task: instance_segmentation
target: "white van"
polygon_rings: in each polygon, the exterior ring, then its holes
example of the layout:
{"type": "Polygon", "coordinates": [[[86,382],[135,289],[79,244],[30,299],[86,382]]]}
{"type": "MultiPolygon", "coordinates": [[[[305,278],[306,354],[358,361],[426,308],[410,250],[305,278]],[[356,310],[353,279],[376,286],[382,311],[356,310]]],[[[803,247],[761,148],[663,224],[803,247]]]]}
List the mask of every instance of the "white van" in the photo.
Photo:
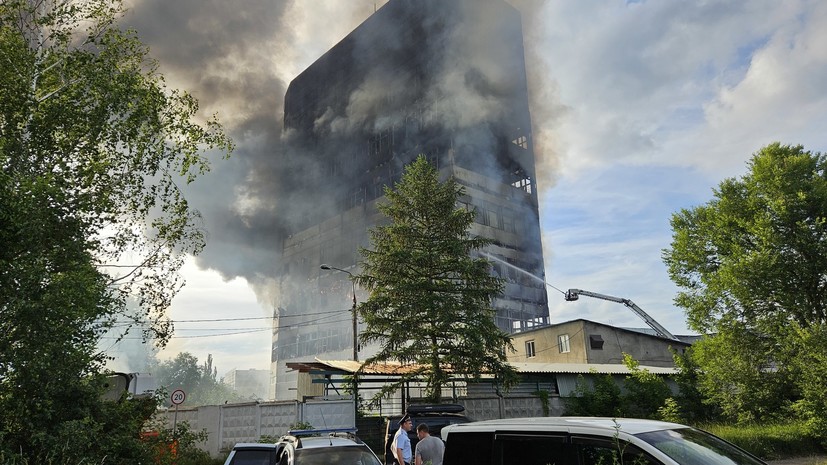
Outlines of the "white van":
{"type": "Polygon", "coordinates": [[[446,442],[443,465],[626,465],[766,465],[764,462],[741,449],[709,433],[679,424],[638,419],[579,417],[544,417],[540,418],[518,418],[475,422],[446,426],[442,431],[442,437],[446,442]]]}

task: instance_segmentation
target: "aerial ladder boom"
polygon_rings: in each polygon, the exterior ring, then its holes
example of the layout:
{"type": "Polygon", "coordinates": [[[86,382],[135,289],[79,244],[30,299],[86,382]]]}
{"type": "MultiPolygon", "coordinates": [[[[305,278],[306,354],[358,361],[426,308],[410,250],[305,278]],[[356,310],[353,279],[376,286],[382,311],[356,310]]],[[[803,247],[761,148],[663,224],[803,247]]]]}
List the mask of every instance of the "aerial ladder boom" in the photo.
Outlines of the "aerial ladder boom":
{"type": "Polygon", "coordinates": [[[579,289],[569,289],[565,294],[565,301],[577,301],[581,295],[623,304],[631,309],[649,325],[659,336],[674,340],[679,340],[667,330],[632,301],[628,299],[621,298],[597,293],[579,289]]]}

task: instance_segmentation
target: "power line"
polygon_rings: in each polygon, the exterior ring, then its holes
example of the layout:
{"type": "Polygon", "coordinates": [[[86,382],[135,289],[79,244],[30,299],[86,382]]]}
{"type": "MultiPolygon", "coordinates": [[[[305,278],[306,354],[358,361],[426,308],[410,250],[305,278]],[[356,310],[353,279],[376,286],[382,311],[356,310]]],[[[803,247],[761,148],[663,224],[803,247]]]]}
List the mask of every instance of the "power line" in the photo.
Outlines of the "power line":
{"type": "MultiPolygon", "coordinates": [[[[230,336],[238,334],[242,334],[274,330],[270,327],[264,327],[260,328],[238,328],[238,331],[231,328],[176,328],[176,331],[213,331],[224,330],[233,332],[216,333],[214,334],[188,335],[174,335],[169,338],[172,339],[202,338],[207,337],[230,336]]],[[[289,325],[276,327],[275,329],[289,329],[319,324],[320,320],[321,321],[331,316],[326,317],[289,325]]],[[[138,336],[132,337],[124,336],[120,337],[116,336],[105,336],[100,339],[140,340],[144,338],[138,336]]],[[[321,324],[329,324],[342,323],[350,320],[350,318],[324,322],[321,324]]]]}
{"type": "Polygon", "coordinates": [[[202,335],[180,336],[174,336],[172,337],[178,339],[195,338],[199,338],[221,336],[228,336],[258,332],[271,330],[268,328],[263,328],[261,329],[257,329],[241,331],[228,333],[223,333],[202,335]]]}
{"type": "MultiPolygon", "coordinates": [[[[172,323],[190,323],[213,322],[240,321],[265,320],[271,320],[289,318],[295,318],[319,315],[323,315],[338,314],[352,311],[349,307],[348,309],[326,311],[322,312],[316,312],[293,315],[285,315],[278,317],[249,317],[227,318],[203,319],[169,320],[172,323]]],[[[121,322],[114,323],[112,327],[118,327],[133,326],[137,324],[136,322],[123,321],[121,322]]]]}
{"type": "MultiPolygon", "coordinates": [[[[200,338],[207,337],[230,336],[240,334],[244,334],[256,332],[267,331],[272,328],[261,328],[259,329],[252,329],[234,332],[230,332],[222,333],[199,335],[179,336],[171,336],[170,339],[177,339],[200,338]]],[[[100,339],[109,339],[132,340],[142,340],[142,337],[123,337],[107,336],[100,339]]]]}
{"type": "Polygon", "coordinates": [[[261,320],[271,320],[283,318],[288,318],[303,317],[319,315],[325,315],[352,311],[349,307],[348,309],[338,310],[333,310],[321,312],[316,312],[292,315],[283,315],[276,317],[259,317],[237,318],[228,318],[206,319],[175,320],[173,320],[174,323],[205,322],[234,321],[261,320]]]}

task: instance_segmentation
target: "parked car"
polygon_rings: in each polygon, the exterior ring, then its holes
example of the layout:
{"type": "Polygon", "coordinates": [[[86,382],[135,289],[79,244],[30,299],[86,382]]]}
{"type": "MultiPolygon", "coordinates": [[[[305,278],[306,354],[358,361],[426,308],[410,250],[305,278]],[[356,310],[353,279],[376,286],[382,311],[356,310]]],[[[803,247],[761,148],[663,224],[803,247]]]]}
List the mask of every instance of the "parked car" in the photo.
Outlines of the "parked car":
{"type": "Polygon", "coordinates": [[[225,465],[274,465],[277,463],[276,458],[278,448],[277,444],[256,443],[237,443],[231,451],[225,462],[225,465]]]}
{"type": "MultiPolygon", "coordinates": [[[[423,423],[428,424],[430,435],[441,438],[441,431],[446,426],[454,424],[471,422],[470,418],[463,414],[464,406],[457,404],[413,404],[408,406],[405,414],[412,418],[412,429],[407,433],[411,441],[412,453],[415,452],[416,445],[419,440],[416,431],[418,425],[423,423]]],[[[399,428],[399,420],[405,415],[386,416],[385,451],[384,457],[386,465],[397,463],[391,451],[391,446],[394,436],[399,428]]]]}
{"type": "Polygon", "coordinates": [[[355,435],[356,430],[340,429],[336,430],[313,430],[293,431],[280,438],[277,444],[281,449],[278,453],[278,465],[330,465],[337,464],[360,465],[381,465],[379,458],[367,445],[355,435]]]}
{"type": "Polygon", "coordinates": [[[446,443],[443,465],[549,465],[606,465],[623,464],[646,465],[766,465],[761,460],[741,449],[709,433],[679,424],[651,420],[616,418],[558,417],[522,418],[485,421],[452,425],[442,429],[442,436],[446,443]]]}
{"type": "Polygon", "coordinates": [[[312,430],[290,431],[287,435],[283,436],[274,444],[253,444],[247,443],[237,444],[225,462],[225,465],[332,465],[337,464],[360,465],[381,465],[380,460],[372,450],[355,435],[355,430],[349,429],[333,429],[329,430],[312,430]]]}

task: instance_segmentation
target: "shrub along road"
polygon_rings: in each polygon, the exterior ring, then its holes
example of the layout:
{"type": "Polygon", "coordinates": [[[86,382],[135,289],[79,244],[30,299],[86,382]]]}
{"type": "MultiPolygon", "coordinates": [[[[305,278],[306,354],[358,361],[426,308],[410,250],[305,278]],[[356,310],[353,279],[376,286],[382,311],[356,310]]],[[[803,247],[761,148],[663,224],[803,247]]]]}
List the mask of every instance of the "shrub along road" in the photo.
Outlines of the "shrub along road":
{"type": "Polygon", "coordinates": [[[809,456],[805,457],[802,457],[778,460],[768,461],[766,462],[770,465],[827,465],[827,456],[809,456]]]}

